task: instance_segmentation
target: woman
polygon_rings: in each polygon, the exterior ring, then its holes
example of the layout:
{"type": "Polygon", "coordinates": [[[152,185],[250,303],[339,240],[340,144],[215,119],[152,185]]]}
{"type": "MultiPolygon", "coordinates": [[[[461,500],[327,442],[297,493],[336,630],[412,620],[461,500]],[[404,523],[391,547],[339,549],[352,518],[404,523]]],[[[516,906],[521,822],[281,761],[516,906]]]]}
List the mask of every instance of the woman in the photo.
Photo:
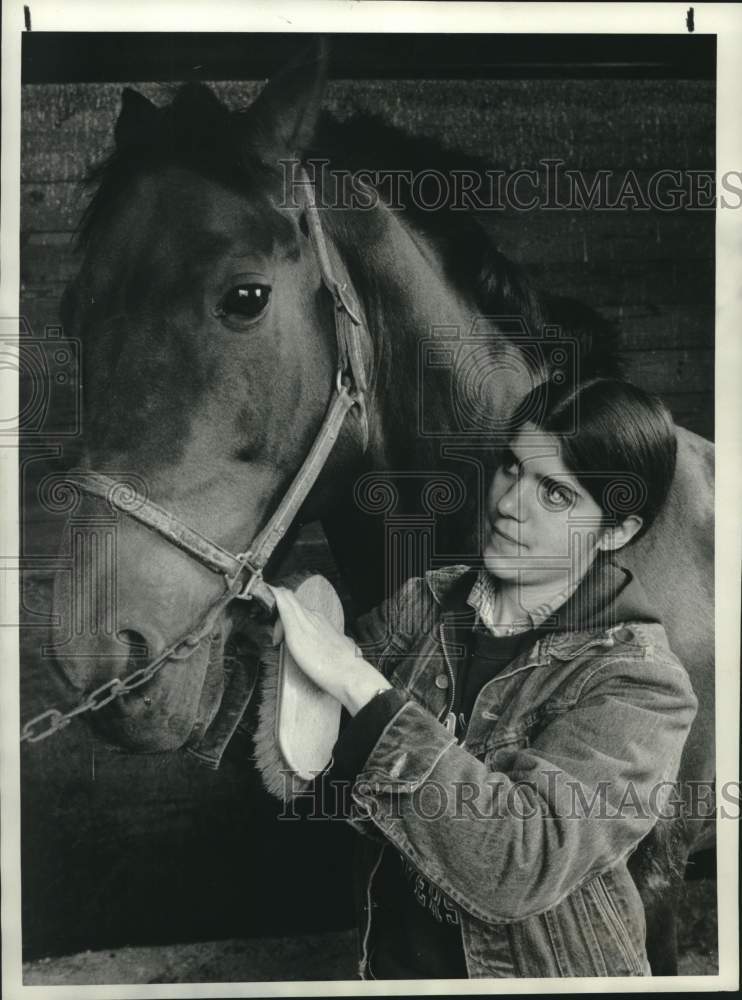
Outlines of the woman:
{"type": "Polygon", "coordinates": [[[352,717],[340,735],[327,779],[349,783],[349,821],[365,835],[358,863],[362,942],[361,977],[386,978],[648,975],[643,906],[625,862],[661,814],[697,705],[687,674],[668,647],[666,635],[637,582],[611,558],[648,529],[669,492],[676,457],[673,420],[660,402],[622,380],[595,379],[570,390],[550,386],[545,405],[540,388],[519,409],[524,414],[489,491],[482,567],[449,567],[409,581],[394,598],[362,619],[356,629],[359,648],[280,587],[274,590],[286,641],[298,664],[316,683],[339,699],[352,717]]]}

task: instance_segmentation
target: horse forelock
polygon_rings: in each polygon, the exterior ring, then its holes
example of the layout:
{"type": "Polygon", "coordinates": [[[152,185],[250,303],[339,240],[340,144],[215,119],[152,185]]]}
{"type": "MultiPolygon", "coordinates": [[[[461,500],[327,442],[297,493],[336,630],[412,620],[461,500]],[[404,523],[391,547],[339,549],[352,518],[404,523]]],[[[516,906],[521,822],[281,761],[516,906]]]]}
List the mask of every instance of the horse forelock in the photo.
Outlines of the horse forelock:
{"type": "Polygon", "coordinates": [[[142,171],[165,166],[181,166],[237,192],[253,194],[276,186],[279,176],[278,167],[268,165],[256,150],[255,133],[259,126],[245,110],[229,110],[205,84],[188,83],[178,88],[169,104],[158,108],[151,106],[151,111],[118,139],[116,147],[105,159],[90,170],[85,181],[86,188],[93,192],[78,229],[78,237],[83,248],[101,220],[118,201],[122,190],[131,178],[142,171]]]}

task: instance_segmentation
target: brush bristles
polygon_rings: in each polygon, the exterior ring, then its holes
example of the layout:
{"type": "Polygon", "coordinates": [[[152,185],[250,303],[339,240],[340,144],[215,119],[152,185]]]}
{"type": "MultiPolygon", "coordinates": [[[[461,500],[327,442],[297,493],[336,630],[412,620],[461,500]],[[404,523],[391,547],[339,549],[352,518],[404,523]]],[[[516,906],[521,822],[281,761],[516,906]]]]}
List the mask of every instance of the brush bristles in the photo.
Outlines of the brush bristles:
{"type": "Polygon", "coordinates": [[[258,712],[258,721],[253,737],[255,752],[255,761],[266,791],[286,804],[311,787],[312,782],[300,778],[290,769],[281,752],[276,737],[276,718],[278,703],[278,687],[280,646],[265,648],[261,655],[259,683],[260,697],[258,712]]]}

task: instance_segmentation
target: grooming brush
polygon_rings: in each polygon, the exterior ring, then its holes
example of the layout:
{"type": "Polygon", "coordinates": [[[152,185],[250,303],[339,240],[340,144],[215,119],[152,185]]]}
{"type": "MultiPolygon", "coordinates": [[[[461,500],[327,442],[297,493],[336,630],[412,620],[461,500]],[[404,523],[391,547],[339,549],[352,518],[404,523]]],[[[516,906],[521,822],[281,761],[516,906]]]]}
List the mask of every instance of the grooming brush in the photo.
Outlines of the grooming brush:
{"type": "MultiPolygon", "coordinates": [[[[330,764],[334,745],[338,736],[342,706],[337,700],[317,686],[295,663],[285,643],[281,641],[277,646],[266,646],[260,656],[260,702],[254,740],[256,765],[268,792],[286,802],[310,787],[315,777],[330,764]]],[[[323,614],[340,633],[344,630],[344,616],[341,602],[332,585],[322,576],[313,574],[292,588],[296,597],[306,608],[323,614]]]]}

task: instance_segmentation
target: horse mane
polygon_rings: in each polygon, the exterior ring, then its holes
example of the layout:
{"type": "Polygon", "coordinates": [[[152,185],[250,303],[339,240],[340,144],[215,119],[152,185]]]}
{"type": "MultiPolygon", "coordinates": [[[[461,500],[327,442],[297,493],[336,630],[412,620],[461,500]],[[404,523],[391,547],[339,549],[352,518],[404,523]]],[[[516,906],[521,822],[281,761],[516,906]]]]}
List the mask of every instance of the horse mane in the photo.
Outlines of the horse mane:
{"type": "MultiPolygon", "coordinates": [[[[483,176],[493,169],[493,164],[480,157],[469,155],[445,146],[437,139],[408,132],[390,123],[378,114],[357,111],[348,120],[339,121],[328,114],[323,116],[316,150],[306,157],[330,158],[332,164],[341,164],[349,170],[396,172],[399,180],[398,190],[406,219],[432,244],[452,285],[472,297],[485,316],[523,317],[531,335],[538,337],[545,323],[560,327],[563,335],[575,339],[579,343],[581,377],[620,375],[623,369],[618,328],[585,303],[568,297],[535,289],[522,268],[499,250],[491,221],[488,226],[476,213],[444,204],[433,212],[419,206],[404,175],[420,177],[434,170],[445,177],[461,172],[483,176]]],[[[383,182],[376,187],[383,195],[383,182]]]]}
{"type": "MultiPolygon", "coordinates": [[[[491,228],[473,213],[444,205],[436,211],[427,211],[416,203],[404,174],[419,176],[433,169],[449,177],[457,170],[484,174],[493,164],[445,147],[439,140],[412,134],[385,121],[380,115],[357,111],[344,122],[325,112],[321,116],[315,148],[306,152],[305,159],[330,159],[331,169],[398,172],[405,219],[433,247],[452,286],[473,299],[484,316],[522,316],[532,335],[538,337],[544,322],[561,327],[563,334],[579,341],[582,375],[616,375],[621,369],[617,329],[586,304],[551,293],[541,294],[532,286],[521,267],[501,253],[491,228]]],[[[121,118],[116,127],[117,148],[87,175],[85,184],[95,190],[79,224],[78,245],[84,248],[101,216],[110,211],[137,170],[164,164],[180,164],[231,188],[247,192],[267,183],[273,172],[248,152],[249,110],[229,110],[204,83],[181,84],[169,104],[137,116],[136,130],[123,128],[121,118]]]]}

